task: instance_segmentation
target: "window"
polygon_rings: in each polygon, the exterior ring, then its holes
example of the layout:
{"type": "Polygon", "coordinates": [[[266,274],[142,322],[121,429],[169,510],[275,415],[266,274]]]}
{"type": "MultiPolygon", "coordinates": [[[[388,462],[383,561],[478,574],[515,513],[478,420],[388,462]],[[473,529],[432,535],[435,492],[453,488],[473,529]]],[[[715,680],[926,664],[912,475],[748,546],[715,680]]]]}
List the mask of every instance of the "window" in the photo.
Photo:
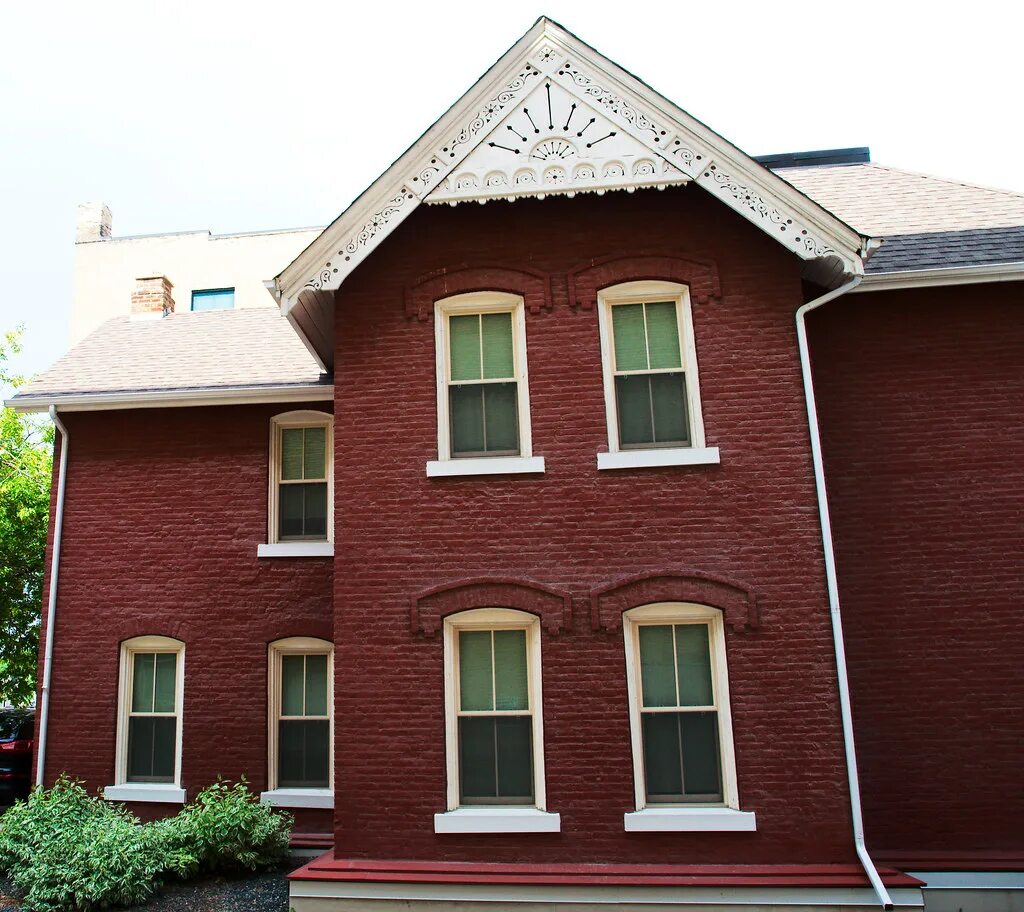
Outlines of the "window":
{"type": "Polygon", "coordinates": [[[330,542],[333,538],[333,468],[332,463],[333,439],[333,419],[326,413],[302,411],[278,415],[272,420],[270,510],[269,531],[271,543],[306,542],[330,542]]]}
{"type": "Polygon", "coordinates": [[[325,804],[300,800],[304,798],[330,797],[326,793],[332,788],[333,646],[327,641],[309,638],[289,638],[270,645],[269,695],[270,791],[262,796],[271,803],[288,806],[331,806],[330,800],[325,804]],[[289,801],[288,791],[302,792],[297,801],[289,801]]]}
{"type": "Polygon", "coordinates": [[[529,414],[524,305],[522,297],[495,292],[456,295],[435,304],[438,399],[438,462],[428,465],[428,474],[469,474],[494,471],[543,471],[543,464],[533,461],[529,414]],[[462,467],[442,467],[440,463],[463,460],[462,467]],[[490,469],[481,463],[484,459],[493,463],[490,469]]]}
{"type": "Polygon", "coordinates": [[[448,810],[477,806],[521,806],[543,809],[545,805],[541,706],[540,627],[536,616],[508,609],[479,609],[454,615],[445,620],[445,652],[447,723],[448,810]]]}
{"type": "Polygon", "coordinates": [[[623,615],[633,746],[637,809],[668,805],[698,804],[736,807],[736,790],[722,615],[717,609],[682,603],[664,603],[633,609],[623,615]]]}
{"type": "Polygon", "coordinates": [[[601,468],[616,468],[634,465],[717,461],[717,448],[712,452],[705,449],[689,295],[685,286],[666,282],[632,282],[605,289],[599,296],[599,313],[603,351],[605,392],[610,454],[658,450],[668,451],[645,462],[635,457],[599,460],[601,468]],[[681,455],[681,450],[690,450],[689,455],[681,455]]]}
{"type": "Polygon", "coordinates": [[[192,291],[191,310],[195,312],[228,309],[234,309],[235,288],[220,288],[218,289],[208,289],[196,290],[192,291]]]}
{"type": "MultiPolygon", "coordinates": [[[[156,636],[133,638],[122,644],[120,677],[116,777],[116,786],[170,786],[169,795],[176,794],[180,779],[181,756],[184,644],[178,640],[156,636]]],[[[147,798],[123,797],[119,800],[177,800],[173,796],[147,798]]],[[[105,791],[108,797],[115,798],[109,788],[105,791]]],[[[159,796],[159,787],[153,794],[159,796]]]]}

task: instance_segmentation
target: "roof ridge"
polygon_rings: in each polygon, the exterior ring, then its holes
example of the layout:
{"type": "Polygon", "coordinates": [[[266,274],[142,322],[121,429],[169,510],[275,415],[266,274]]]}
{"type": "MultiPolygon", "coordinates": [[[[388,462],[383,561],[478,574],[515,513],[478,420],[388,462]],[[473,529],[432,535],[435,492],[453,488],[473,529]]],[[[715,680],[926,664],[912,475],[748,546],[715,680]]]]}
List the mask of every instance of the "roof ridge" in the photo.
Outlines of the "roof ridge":
{"type": "Polygon", "coordinates": [[[968,181],[899,167],[876,162],[863,163],[863,166],[885,171],[913,176],[971,189],[983,190],[989,192],[1001,194],[1017,198],[1024,199],[1024,192],[982,184],[974,183],[968,181]]]}

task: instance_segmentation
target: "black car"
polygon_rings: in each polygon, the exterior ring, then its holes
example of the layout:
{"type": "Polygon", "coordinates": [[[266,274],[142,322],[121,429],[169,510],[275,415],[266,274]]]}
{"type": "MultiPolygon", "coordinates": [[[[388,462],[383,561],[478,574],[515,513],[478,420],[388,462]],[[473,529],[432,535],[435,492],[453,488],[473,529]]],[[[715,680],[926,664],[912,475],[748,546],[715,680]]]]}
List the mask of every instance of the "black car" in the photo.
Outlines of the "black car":
{"type": "Polygon", "coordinates": [[[9,804],[18,799],[27,797],[32,783],[32,762],[34,739],[35,711],[31,710],[17,709],[0,709],[0,805],[9,804]]]}

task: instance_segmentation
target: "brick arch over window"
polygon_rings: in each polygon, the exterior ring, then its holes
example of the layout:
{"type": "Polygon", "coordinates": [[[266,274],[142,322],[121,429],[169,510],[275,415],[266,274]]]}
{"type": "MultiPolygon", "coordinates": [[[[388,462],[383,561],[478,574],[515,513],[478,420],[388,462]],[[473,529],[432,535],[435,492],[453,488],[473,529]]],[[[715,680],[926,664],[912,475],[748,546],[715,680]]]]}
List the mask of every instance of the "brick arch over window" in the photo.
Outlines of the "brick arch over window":
{"type": "Polygon", "coordinates": [[[636,574],[593,589],[590,594],[592,629],[597,630],[616,630],[621,627],[623,612],[644,605],[662,602],[684,602],[705,605],[720,609],[726,622],[733,631],[753,630],[760,626],[756,593],[742,583],[700,571],[670,571],[636,574]]]}
{"type": "Polygon", "coordinates": [[[120,644],[141,637],[161,637],[176,640],[184,644],[187,642],[187,624],[177,620],[167,621],[162,619],[158,621],[151,617],[113,619],[108,626],[108,630],[114,634],[120,644]]]}
{"type": "Polygon", "coordinates": [[[721,296],[717,265],[711,260],[681,258],[669,253],[623,257],[613,256],[595,260],[568,273],[568,299],[571,307],[586,310],[595,308],[598,291],[609,286],[631,281],[651,280],[676,282],[688,286],[692,301],[697,305],[719,300],[721,296]]]}
{"type": "Polygon", "coordinates": [[[433,319],[433,306],[435,301],[457,294],[486,291],[504,292],[520,296],[524,299],[526,308],[533,314],[552,309],[552,297],[550,277],[546,273],[496,266],[457,266],[449,268],[443,268],[423,275],[405,289],[406,318],[427,321],[433,319]]]}
{"type": "Polygon", "coordinates": [[[509,608],[524,611],[539,617],[544,630],[551,634],[556,634],[571,627],[571,599],[569,594],[528,580],[509,578],[494,577],[465,579],[431,588],[414,597],[411,606],[411,630],[432,637],[440,631],[443,618],[454,613],[477,608],[509,608]]]}

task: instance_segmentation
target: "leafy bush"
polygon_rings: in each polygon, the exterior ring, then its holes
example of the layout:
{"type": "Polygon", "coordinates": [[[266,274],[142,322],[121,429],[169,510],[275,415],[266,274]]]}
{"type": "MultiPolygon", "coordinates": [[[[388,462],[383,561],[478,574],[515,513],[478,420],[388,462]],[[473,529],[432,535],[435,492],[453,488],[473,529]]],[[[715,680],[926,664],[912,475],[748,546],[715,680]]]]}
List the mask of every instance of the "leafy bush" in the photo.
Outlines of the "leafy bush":
{"type": "Polygon", "coordinates": [[[160,889],[168,876],[191,877],[202,872],[264,869],[275,865],[286,855],[292,818],[259,804],[243,781],[233,785],[220,782],[201,792],[194,804],[185,807],[176,817],[144,825],[123,807],[88,795],[81,784],[62,776],[50,790],[34,789],[27,801],[15,804],[0,821],[0,868],[8,873],[16,888],[24,894],[25,909],[50,912],[135,904],[146,900],[160,889]]]}

